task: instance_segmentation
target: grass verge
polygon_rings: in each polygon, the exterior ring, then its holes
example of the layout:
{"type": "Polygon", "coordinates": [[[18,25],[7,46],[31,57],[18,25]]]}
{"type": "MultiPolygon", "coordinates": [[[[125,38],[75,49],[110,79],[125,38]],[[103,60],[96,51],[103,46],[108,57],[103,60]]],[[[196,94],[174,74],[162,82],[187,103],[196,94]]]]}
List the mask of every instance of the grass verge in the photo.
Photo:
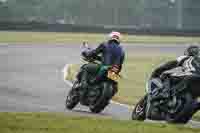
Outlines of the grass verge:
{"type": "MultiPolygon", "coordinates": [[[[105,34],[100,34],[80,33],[69,33],[45,32],[25,32],[5,31],[0,31],[0,43],[82,43],[83,41],[87,41],[90,43],[99,43],[106,39],[105,36],[105,34]]],[[[170,44],[181,43],[187,43],[200,42],[200,37],[186,37],[166,36],[157,36],[137,35],[130,35],[124,34],[123,37],[123,43],[144,43],[148,44],[150,43],[157,44],[155,43],[161,44],[165,43],[170,44]]]]}
{"type": "Polygon", "coordinates": [[[184,127],[180,125],[157,124],[155,123],[147,123],[132,121],[123,121],[113,120],[106,118],[91,118],[81,117],[75,116],[77,117],[67,116],[66,115],[59,113],[26,113],[0,113],[0,132],[3,133],[14,133],[12,132],[19,133],[58,133],[62,132],[71,133],[122,133],[175,133],[199,133],[200,129],[193,129],[188,127],[184,127]]]}

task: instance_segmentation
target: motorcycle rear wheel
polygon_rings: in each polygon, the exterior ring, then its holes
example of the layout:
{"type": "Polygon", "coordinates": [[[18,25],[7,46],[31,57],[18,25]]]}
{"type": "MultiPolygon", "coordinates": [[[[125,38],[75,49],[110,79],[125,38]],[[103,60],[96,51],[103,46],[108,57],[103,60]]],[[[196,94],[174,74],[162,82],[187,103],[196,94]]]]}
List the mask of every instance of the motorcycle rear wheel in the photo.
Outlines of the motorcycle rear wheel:
{"type": "Polygon", "coordinates": [[[114,94],[115,90],[114,92],[115,87],[114,89],[112,82],[111,84],[107,82],[102,84],[102,88],[103,88],[101,93],[102,93],[100,97],[97,102],[93,105],[90,106],[90,111],[94,113],[98,113],[102,112],[109,103],[109,102],[114,94]]]}
{"type": "Polygon", "coordinates": [[[101,103],[95,106],[90,106],[90,111],[93,113],[98,113],[102,112],[109,103],[108,100],[103,100],[101,103]]]}
{"type": "Polygon", "coordinates": [[[170,123],[182,123],[184,124],[188,122],[191,118],[193,114],[192,115],[193,109],[192,105],[193,101],[193,98],[191,94],[190,93],[186,93],[181,97],[182,102],[183,102],[181,107],[179,109],[180,111],[173,115],[175,116],[173,118],[171,114],[167,114],[166,117],[166,121],[170,123]]]}

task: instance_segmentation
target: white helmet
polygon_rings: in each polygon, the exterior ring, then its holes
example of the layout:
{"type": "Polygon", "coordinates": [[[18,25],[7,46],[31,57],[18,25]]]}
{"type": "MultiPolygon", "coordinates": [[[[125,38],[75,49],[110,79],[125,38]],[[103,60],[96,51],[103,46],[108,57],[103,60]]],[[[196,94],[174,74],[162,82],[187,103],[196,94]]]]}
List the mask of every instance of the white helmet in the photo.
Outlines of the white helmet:
{"type": "Polygon", "coordinates": [[[109,42],[111,40],[116,40],[119,44],[121,40],[121,36],[120,32],[115,31],[111,31],[113,32],[109,33],[108,38],[109,42]]]}

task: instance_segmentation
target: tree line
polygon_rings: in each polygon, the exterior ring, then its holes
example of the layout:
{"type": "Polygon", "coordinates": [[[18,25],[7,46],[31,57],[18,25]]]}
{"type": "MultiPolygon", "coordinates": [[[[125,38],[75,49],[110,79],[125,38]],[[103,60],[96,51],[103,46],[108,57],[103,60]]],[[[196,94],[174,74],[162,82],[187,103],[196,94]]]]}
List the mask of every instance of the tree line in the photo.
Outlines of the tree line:
{"type": "Polygon", "coordinates": [[[105,25],[110,26],[114,25],[138,27],[138,26],[149,27],[159,26],[162,27],[176,27],[178,22],[177,17],[180,13],[178,15],[178,1],[182,1],[182,12],[183,17],[181,18],[184,23],[190,25],[194,25],[199,26],[200,19],[198,14],[200,10],[200,4],[199,0],[0,0],[0,21],[11,21],[15,22],[26,21],[30,22],[31,21],[50,23],[65,23],[69,24],[92,25],[105,25]],[[197,19],[196,23],[190,19],[197,19]]]}

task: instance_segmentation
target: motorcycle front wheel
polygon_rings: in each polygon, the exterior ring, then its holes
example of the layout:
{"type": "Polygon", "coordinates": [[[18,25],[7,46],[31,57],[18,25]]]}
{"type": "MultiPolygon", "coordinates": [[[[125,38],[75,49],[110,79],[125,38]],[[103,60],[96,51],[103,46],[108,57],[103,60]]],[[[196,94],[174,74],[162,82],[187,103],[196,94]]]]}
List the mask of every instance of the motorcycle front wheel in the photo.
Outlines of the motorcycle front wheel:
{"type": "Polygon", "coordinates": [[[76,86],[80,83],[77,81],[75,81],[71,89],[68,93],[67,97],[66,98],[65,104],[67,109],[72,110],[79,102],[79,97],[78,93],[76,89],[77,89],[76,86]]]}
{"type": "Polygon", "coordinates": [[[147,101],[146,102],[147,98],[147,94],[144,96],[143,96],[135,106],[134,108],[131,116],[132,120],[135,120],[144,121],[146,116],[145,117],[145,112],[147,101]]]}

